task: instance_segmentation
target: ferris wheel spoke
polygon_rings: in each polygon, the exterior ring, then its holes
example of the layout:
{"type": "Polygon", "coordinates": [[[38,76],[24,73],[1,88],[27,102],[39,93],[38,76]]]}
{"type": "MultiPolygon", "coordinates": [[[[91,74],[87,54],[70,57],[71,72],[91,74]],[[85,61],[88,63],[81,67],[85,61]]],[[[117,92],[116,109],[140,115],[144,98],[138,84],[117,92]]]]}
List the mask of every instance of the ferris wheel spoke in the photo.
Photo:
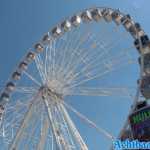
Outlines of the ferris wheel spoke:
{"type": "Polygon", "coordinates": [[[71,64],[75,61],[76,61],[75,57],[78,50],[79,51],[82,53],[82,52],[86,52],[88,50],[86,47],[86,51],[81,51],[85,48],[83,46],[86,41],[86,45],[87,43],[91,43],[89,42],[93,39],[93,35],[91,29],[91,25],[90,23],[88,28],[87,26],[84,30],[84,35],[81,35],[81,33],[77,31],[76,33],[78,34],[73,33],[71,34],[72,38],[68,38],[73,41],[66,47],[66,51],[68,55],[66,55],[65,59],[63,59],[62,64],[64,64],[63,67],[61,67],[64,72],[63,74],[65,75],[68,71],[70,67],[71,64]]]}
{"type": "MultiPolygon", "coordinates": [[[[20,123],[19,122],[23,116],[26,109],[30,104],[31,103],[29,99],[29,101],[24,101],[21,99],[18,100],[17,99],[15,103],[13,103],[13,102],[7,105],[3,118],[2,126],[6,128],[10,128],[14,126],[16,126],[20,123]]],[[[30,99],[30,98],[26,96],[26,98],[24,95],[24,98],[30,99]]]]}
{"type": "MultiPolygon", "coordinates": [[[[17,129],[18,128],[20,124],[18,120],[19,120],[23,117],[22,113],[21,115],[17,115],[15,119],[13,119],[7,124],[6,124],[3,126],[5,131],[8,131],[10,127],[11,129],[16,128],[17,129]]],[[[12,136],[13,138],[13,135],[12,136]]]]}
{"type": "Polygon", "coordinates": [[[40,53],[37,57],[36,55],[35,61],[36,67],[38,71],[42,81],[44,83],[46,79],[46,75],[44,71],[44,64],[42,59],[40,55],[40,53]]]}
{"type": "Polygon", "coordinates": [[[25,71],[24,70],[24,74],[36,84],[36,85],[41,86],[41,83],[36,80],[32,75],[25,71]]]}
{"type": "Polygon", "coordinates": [[[55,75],[56,60],[56,42],[57,41],[53,40],[52,41],[51,40],[46,48],[45,56],[44,60],[45,58],[45,70],[48,70],[44,72],[47,74],[47,79],[48,77],[51,78],[49,77],[53,78],[55,75]]]}
{"type": "Polygon", "coordinates": [[[104,72],[106,70],[113,70],[113,67],[119,67],[121,63],[122,66],[126,63],[132,64],[137,62],[133,59],[127,60],[123,62],[121,61],[125,58],[122,58],[126,56],[124,55],[121,56],[117,57],[119,56],[112,58],[114,59],[109,58],[111,59],[106,59],[100,63],[96,63],[91,66],[92,65],[89,65],[85,66],[82,70],[75,74],[73,78],[76,79],[80,78],[81,75],[85,75],[89,76],[87,75],[91,76],[89,75],[94,73],[93,72],[99,71],[100,72],[104,72]]]}
{"type": "Polygon", "coordinates": [[[30,87],[32,86],[29,87],[25,86],[27,87],[22,86],[18,86],[17,88],[16,86],[16,92],[21,93],[29,94],[33,94],[37,92],[38,91],[38,87],[30,87]]]}
{"type": "MultiPolygon", "coordinates": [[[[105,68],[106,70],[109,66],[110,68],[112,67],[119,64],[122,60],[126,59],[123,63],[127,61],[130,63],[136,63],[136,59],[135,61],[132,57],[129,56],[131,55],[128,55],[128,51],[132,49],[134,47],[131,47],[129,48],[125,50],[124,49],[122,53],[121,51],[118,55],[117,53],[117,56],[106,57],[106,59],[102,60],[103,61],[97,63],[97,60],[95,60],[96,58],[94,60],[94,57],[92,62],[88,62],[84,61],[85,66],[78,72],[77,72],[73,75],[68,73],[69,75],[65,77],[66,81],[68,81],[70,77],[70,81],[71,80],[78,78],[83,75],[86,74],[90,74],[90,72],[92,72],[94,70],[99,70],[96,68],[99,68],[99,66],[103,66],[100,68],[105,68]],[[127,56],[128,58],[128,59],[124,57],[127,56]]],[[[70,72],[73,72],[74,70],[73,71],[74,67],[70,72]]],[[[100,57],[99,59],[101,59],[100,57]]]]}
{"type": "Polygon", "coordinates": [[[11,118],[12,117],[12,113],[11,115],[12,111],[8,112],[10,114],[7,114],[7,119],[3,122],[7,122],[9,119],[9,123],[5,123],[6,128],[11,126],[12,124],[12,126],[17,123],[18,123],[19,120],[23,117],[22,110],[23,107],[21,107],[18,109],[19,108],[14,109],[13,116],[15,117],[11,118]],[[9,116],[8,117],[8,115],[9,115],[9,116]]]}
{"type": "MultiPolygon", "coordinates": [[[[111,40],[108,40],[107,38],[107,42],[110,41],[107,45],[103,43],[105,42],[103,42],[104,40],[104,36],[101,35],[100,38],[95,38],[96,40],[93,40],[94,41],[95,41],[95,45],[97,45],[97,49],[98,48],[102,49],[103,53],[100,51],[102,54],[99,56],[102,56],[110,51],[112,47],[117,46],[123,38],[121,38],[118,40],[119,39],[114,39],[114,37],[111,37],[111,40]],[[102,46],[103,44],[103,48],[102,46]]],[[[70,64],[74,64],[74,62],[79,62],[75,60],[79,60],[77,59],[72,59],[75,58],[71,56],[71,59],[70,58],[68,62],[69,62],[67,66],[69,66],[65,68],[66,71],[64,72],[69,72],[67,71],[73,67],[75,66],[70,64]]],[[[79,46],[75,49],[74,50],[74,54],[76,54],[76,52],[82,44],[83,46],[84,44],[85,43],[81,43],[80,46],[79,46]]],[[[87,39],[87,40],[91,39],[91,41],[92,41],[92,37],[94,37],[90,35],[89,39],[87,39]]],[[[105,36],[107,34],[105,33],[106,31],[104,32],[103,30],[105,36]]],[[[127,33],[126,32],[125,37],[127,37],[127,33]]],[[[86,44],[87,42],[85,39],[86,44]]],[[[96,56],[98,55],[97,53],[96,56]]]]}
{"type": "MultiPolygon", "coordinates": [[[[128,65],[129,64],[136,63],[134,61],[130,61],[128,62],[124,62],[124,64],[120,64],[120,62],[117,62],[117,64],[113,64],[109,63],[105,65],[107,65],[107,70],[105,69],[104,71],[104,69],[99,72],[98,74],[94,75],[89,75],[88,72],[85,72],[84,78],[86,75],[86,78],[82,80],[76,79],[73,80],[78,81],[79,82],[76,82],[73,84],[67,87],[68,88],[72,88],[83,84],[89,81],[103,77],[103,76],[108,74],[119,69],[128,65]]],[[[118,61],[117,59],[116,61],[118,61]]],[[[71,77],[73,78],[75,77],[71,77]]],[[[74,79],[70,79],[72,80],[74,79]]]]}
{"type": "MultiPolygon", "coordinates": [[[[112,44],[110,48],[109,46],[101,49],[103,49],[102,53],[100,50],[99,52],[100,54],[95,53],[97,54],[93,56],[93,54],[91,58],[88,58],[88,55],[86,58],[80,60],[80,57],[83,58],[82,55],[81,55],[77,57],[79,59],[75,59],[78,61],[74,61],[78,63],[76,65],[73,61],[72,64],[73,64],[68,72],[69,72],[69,73],[65,75],[65,79],[67,80],[70,76],[74,76],[74,79],[77,75],[78,76],[82,73],[86,71],[90,68],[90,69],[96,67],[96,66],[100,66],[103,65],[104,61],[109,60],[109,61],[113,59],[113,60],[120,59],[120,61],[122,57],[126,57],[124,55],[128,56],[127,55],[129,56],[127,57],[131,56],[128,54],[128,50],[129,52],[132,48],[133,50],[133,46],[132,46],[128,48],[123,50],[118,54],[117,55],[118,58],[115,58],[116,56],[115,57],[110,55],[108,52],[112,49],[112,44]],[[82,60],[83,65],[84,63],[84,67],[79,71],[81,72],[78,72],[73,75],[70,73],[74,72],[75,72],[75,71],[81,62],[81,61],[82,60]],[[103,60],[99,62],[98,60],[99,60],[101,59],[103,60]],[[121,52],[121,54],[123,55],[119,56],[121,52]],[[105,57],[103,56],[106,55],[105,57]]],[[[120,43],[118,42],[113,42],[116,41],[115,39],[112,43],[120,43]]],[[[120,41],[119,39],[118,41],[120,41]]]]}
{"type": "MultiPolygon", "coordinates": [[[[76,45],[74,44],[76,41],[76,40],[72,40],[72,38],[69,38],[69,34],[70,36],[69,32],[68,34],[64,35],[64,37],[60,38],[58,43],[57,44],[57,53],[56,55],[58,56],[56,62],[57,60],[57,65],[55,70],[59,70],[56,72],[58,76],[59,74],[59,72],[63,72],[63,69],[65,65],[66,60],[68,61],[66,56],[69,54],[70,51],[71,53],[72,49],[71,51],[72,47],[70,47],[76,45]],[[69,52],[68,51],[69,48],[69,52]]],[[[74,37],[77,33],[77,31],[75,30],[71,31],[73,32],[72,35],[74,39],[75,39],[74,37]]]]}
{"type": "MultiPolygon", "coordinates": [[[[104,41],[103,37],[99,37],[101,38],[97,38],[97,39],[92,41],[95,46],[94,45],[94,49],[97,49],[92,52],[91,57],[90,58],[88,55],[86,59],[90,62],[88,63],[92,63],[93,60],[95,60],[94,57],[98,58],[96,60],[100,60],[99,59],[104,57],[105,56],[111,55],[110,56],[112,55],[109,53],[112,49],[117,48],[118,44],[122,41],[120,40],[124,40],[123,38],[117,39],[119,38],[114,39],[113,37],[111,41],[110,39],[108,43],[108,41],[104,41]],[[89,57],[89,59],[87,58],[89,57]]],[[[90,47],[92,47],[91,44],[90,47]]]]}
{"type": "Polygon", "coordinates": [[[85,116],[79,112],[74,108],[68,104],[64,102],[63,103],[66,107],[67,108],[73,112],[83,121],[89,125],[93,128],[97,130],[98,132],[106,137],[110,140],[113,141],[114,140],[114,136],[113,136],[105,130],[99,127],[93,122],[90,120],[85,116]]]}
{"type": "MultiPolygon", "coordinates": [[[[46,63],[50,62],[48,60],[48,49],[50,48],[46,47],[45,50],[45,58],[44,65],[45,75],[49,76],[48,75],[48,64],[46,63]]],[[[46,77],[46,82],[48,80],[46,77]]]]}
{"type": "MultiPolygon", "coordinates": [[[[81,49],[81,46],[84,45],[85,42],[88,43],[88,41],[92,41],[92,38],[94,41],[94,35],[93,34],[88,32],[88,33],[85,34],[87,35],[81,38],[80,39],[80,40],[76,47],[74,48],[72,53],[71,56],[70,56],[68,61],[69,63],[68,62],[66,69],[65,70],[66,74],[70,68],[71,70],[72,66],[73,66],[73,67],[77,65],[73,65],[76,61],[77,63],[79,62],[75,60],[79,60],[74,58],[76,58],[75,55],[79,53],[80,53],[80,56],[84,55],[85,52],[87,52],[88,55],[88,51],[86,50],[87,51],[82,51],[83,50],[85,50],[83,48],[81,49]],[[80,50],[81,50],[80,52],[79,50],[80,50]],[[81,53],[83,52],[83,54],[81,53]]],[[[96,41],[99,42],[99,45],[103,45],[103,43],[99,40],[96,41]]]]}
{"type": "Polygon", "coordinates": [[[89,96],[118,96],[129,97],[129,93],[135,88],[121,87],[115,87],[117,88],[113,87],[115,88],[109,87],[111,88],[107,87],[106,88],[98,87],[79,87],[77,88],[71,90],[73,91],[69,91],[69,92],[65,94],[68,95],[74,95],[89,96]]]}
{"type": "Polygon", "coordinates": [[[54,40],[50,41],[50,42],[46,48],[47,52],[46,50],[48,56],[46,57],[48,57],[47,60],[47,67],[46,65],[47,69],[46,67],[47,71],[47,78],[49,75],[49,78],[53,78],[53,74],[52,76],[53,70],[53,62],[54,64],[53,59],[54,59],[53,56],[53,50],[54,52],[53,48],[55,44],[55,40],[54,40]]]}
{"type": "MultiPolygon", "coordinates": [[[[68,34],[68,41],[64,48],[64,51],[62,51],[62,59],[60,67],[61,68],[57,71],[60,72],[61,72],[63,68],[65,68],[66,63],[69,63],[67,62],[66,61],[66,57],[67,59],[66,55],[67,56],[69,51],[67,50],[74,49],[75,49],[74,46],[77,46],[79,41],[80,41],[80,36],[82,35],[78,32],[76,31],[78,30],[73,30],[72,34],[72,38],[69,38],[69,35],[72,33],[68,34]]],[[[70,52],[71,54],[71,51],[70,52]]]]}
{"type": "Polygon", "coordinates": [[[69,32],[66,36],[65,34],[67,41],[63,43],[65,43],[63,47],[63,48],[60,47],[59,51],[60,49],[61,59],[61,63],[59,68],[58,73],[62,71],[62,68],[64,68],[66,58],[68,47],[69,49],[69,45],[73,45],[72,42],[76,42],[75,41],[77,39],[75,38],[74,38],[76,32],[77,34],[77,31],[75,30],[73,30],[72,33],[74,39],[75,39],[74,41],[71,39],[73,38],[68,38],[71,33],[69,35],[69,32]],[[61,49],[62,49],[64,50],[62,52],[61,49]]]}
{"type": "MultiPolygon", "coordinates": [[[[121,52],[120,51],[117,55],[113,56],[109,55],[111,54],[107,54],[104,58],[103,54],[101,57],[101,54],[98,58],[94,57],[93,56],[93,60],[91,60],[87,63],[86,68],[90,68],[88,67],[92,68],[91,67],[95,68],[96,65],[96,67],[99,66],[103,65],[104,62],[109,62],[107,61],[111,62],[112,61],[113,63],[113,60],[122,60],[123,58],[123,57],[127,56],[127,57],[132,58],[128,56],[131,56],[129,55],[128,55],[128,51],[132,50],[133,49],[133,45],[132,47],[130,47],[126,49],[122,49],[121,52]],[[101,62],[99,63],[96,62],[101,59],[101,62]],[[103,55],[103,59],[102,57],[103,55]]],[[[85,70],[87,69],[82,68],[85,70]]]]}
{"type": "MultiPolygon", "coordinates": [[[[86,54],[79,53],[82,51],[86,51],[86,49],[79,49],[80,52],[75,52],[78,58],[78,59],[75,60],[74,65],[76,62],[76,66],[77,64],[79,65],[82,61],[84,64],[85,60],[83,59],[86,59],[86,56],[88,52],[84,53],[86,54]]],[[[58,75],[62,73],[64,77],[65,78],[66,78],[70,75],[72,74],[75,69],[75,66],[73,65],[72,64],[72,69],[68,70],[68,72],[63,70],[66,70],[62,68],[60,68],[60,71],[55,73],[57,73],[57,76],[60,76],[58,75]]]]}
{"type": "Polygon", "coordinates": [[[85,52],[81,50],[83,49],[79,47],[84,44],[81,42],[87,42],[91,40],[89,39],[91,39],[93,35],[88,31],[90,30],[87,30],[86,36],[85,34],[83,38],[80,33],[76,32],[78,33],[77,35],[74,33],[72,34],[73,38],[69,38],[69,39],[71,42],[66,46],[65,51],[63,56],[62,59],[61,66],[59,72],[61,71],[61,72],[63,71],[64,76],[66,72],[67,74],[67,71],[68,69],[66,69],[66,67],[69,68],[69,67],[71,64],[73,60],[71,60],[75,57],[74,56],[77,52],[77,50],[81,52],[85,52]],[[66,54],[67,52],[67,55],[65,55],[66,54]],[[70,56],[69,58],[67,57],[70,56]]]}
{"type": "Polygon", "coordinates": [[[10,104],[9,107],[6,107],[6,111],[9,112],[16,110],[18,109],[16,108],[20,108],[28,105],[30,102],[26,101],[28,102],[24,102],[24,100],[22,103],[22,100],[15,100],[18,101],[14,104],[10,104]]]}
{"type": "Polygon", "coordinates": [[[53,78],[55,75],[56,59],[56,41],[55,40],[51,40],[46,48],[45,52],[45,56],[43,61],[45,61],[45,73],[47,77],[47,81],[48,79],[49,78],[53,78]]]}
{"type": "MultiPolygon", "coordinates": [[[[76,57],[76,51],[78,51],[82,45],[88,41],[91,37],[89,33],[85,33],[87,34],[78,42],[79,43],[75,45],[77,46],[73,49],[73,51],[70,56],[69,61],[66,66],[66,68],[64,72],[65,72],[64,75],[67,71],[68,73],[68,71],[70,68],[74,60],[75,57],[76,59],[75,55],[76,57]]],[[[80,36],[81,36],[81,35],[80,34],[80,36]]],[[[79,37],[79,39],[80,39],[80,38],[79,37]]]]}
{"type": "Polygon", "coordinates": [[[52,71],[51,69],[52,74],[52,78],[56,77],[55,76],[55,72],[56,60],[56,41],[53,42],[52,55],[52,71]]]}

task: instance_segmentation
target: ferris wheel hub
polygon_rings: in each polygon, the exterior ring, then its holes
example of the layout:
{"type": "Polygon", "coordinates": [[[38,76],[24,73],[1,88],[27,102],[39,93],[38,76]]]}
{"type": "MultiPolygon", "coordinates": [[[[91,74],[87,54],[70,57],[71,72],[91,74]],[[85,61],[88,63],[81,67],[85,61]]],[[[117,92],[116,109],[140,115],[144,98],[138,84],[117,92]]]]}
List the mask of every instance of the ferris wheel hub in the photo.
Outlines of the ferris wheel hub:
{"type": "Polygon", "coordinates": [[[53,89],[49,88],[46,84],[45,86],[42,86],[39,90],[41,93],[43,99],[47,98],[48,97],[49,97],[53,100],[58,100],[63,99],[63,97],[62,99],[63,95],[59,93],[58,93],[53,89]]]}

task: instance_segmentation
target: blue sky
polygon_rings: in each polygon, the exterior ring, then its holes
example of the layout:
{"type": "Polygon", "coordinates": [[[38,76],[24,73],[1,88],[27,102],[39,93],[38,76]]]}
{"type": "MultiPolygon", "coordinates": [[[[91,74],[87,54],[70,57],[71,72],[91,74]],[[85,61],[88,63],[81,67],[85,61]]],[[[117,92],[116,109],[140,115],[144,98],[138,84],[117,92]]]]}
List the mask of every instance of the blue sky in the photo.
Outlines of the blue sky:
{"type": "Polygon", "coordinates": [[[26,49],[30,48],[35,41],[38,41],[41,36],[60,21],[69,16],[85,8],[88,8],[92,6],[106,6],[114,8],[120,8],[123,12],[132,14],[132,15],[137,21],[141,23],[142,26],[148,34],[150,33],[149,26],[150,22],[149,17],[149,6],[148,8],[150,2],[147,0],[131,0],[133,1],[128,0],[124,1],[116,0],[111,1],[109,0],[88,0],[84,1],[76,0],[30,0],[22,1],[24,0],[15,0],[11,1],[5,0],[1,0],[0,5],[0,30],[1,52],[0,65],[1,79],[0,83],[3,84],[9,75],[12,69],[18,61],[23,55],[26,49]]]}
{"type": "MultiPolygon", "coordinates": [[[[1,0],[0,3],[0,64],[0,85],[3,86],[10,74],[13,69],[23,55],[24,55],[28,48],[32,47],[32,45],[42,37],[43,33],[47,32],[51,28],[65,18],[83,9],[88,8],[95,6],[105,6],[114,8],[118,8],[125,13],[129,13],[133,16],[134,20],[138,21],[144,29],[149,36],[150,32],[149,24],[150,26],[149,12],[149,8],[150,4],[149,0],[123,0],[125,1],[117,0],[1,0]]],[[[105,144],[107,144],[106,139],[101,140],[101,136],[99,141],[99,137],[95,130],[89,130],[88,126],[83,126],[81,122],[77,120],[77,119],[74,115],[75,122],[79,124],[80,131],[83,136],[88,142],[90,146],[91,150],[99,150],[98,146],[102,145],[102,148],[105,149],[105,145],[102,142],[103,140],[105,144]]],[[[106,113],[105,107],[110,111],[114,103],[110,100],[111,101],[103,103],[103,107],[98,111],[94,108],[96,104],[92,103],[91,105],[89,99],[86,105],[89,109],[91,106],[91,110],[85,108],[85,102],[83,105],[78,103],[76,106],[82,113],[82,111],[90,117],[95,116],[94,119],[99,123],[103,121],[99,116],[105,111],[106,115],[103,119],[109,117],[109,113],[106,113]]],[[[119,109],[115,111],[112,109],[115,113],[121,112],[121,108],[117,108],[119,109]]],[[[118,102],[119,105],[127,105],[126,101],[124,104],[119,101],[118,102]]],[[[111,122],[113,122],[113,118],[111,118],[111,122]]],[[[110,131],[115,129],[113,127],[110,131]]],[[[103,123],[102,126],[106,126],[103,123]]]]}

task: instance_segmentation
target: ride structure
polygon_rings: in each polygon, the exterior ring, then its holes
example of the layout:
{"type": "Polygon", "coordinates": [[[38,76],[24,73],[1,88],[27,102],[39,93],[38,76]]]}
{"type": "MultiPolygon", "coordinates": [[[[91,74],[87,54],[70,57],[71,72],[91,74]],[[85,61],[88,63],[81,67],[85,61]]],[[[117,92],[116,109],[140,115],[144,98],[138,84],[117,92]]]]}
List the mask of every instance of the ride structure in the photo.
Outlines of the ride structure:
{"type": "MultiPolygon", "coordinates": [[[[126,52],[124,53],[115,53],[118,57],[113,57],[114,51],[111,52],[114,41],[106,47],[105,43],[100,43],[98,50],[92,51],[97,47],[99,39],[97,41],[91,33],[86,33],[89,31],[88,25],[91,26],[97,24],[101,21],[107,23],[114,22],[117,27],[121,25],[125,28],[125,32],[129,33],[134,41],[133,45],[135,46],[139,55],[140,76],[135,97],[126,121],[123,128],[120,132],[119,139],[123,140],[128,139],[150,140],[150,128],[149,124],[150,116],[150,107],[147,100],[150,99],[150,47],[150,40],[142,28],[139,23],[134,22],[130,15],[126,15],[115,9],[100,7],[84,10],[62,22],[55,27],[49,32],[45,34],[41,40],[37,43],[34,46],[21,61],[12,74],[1,93],[0,98],[1,140],[4,145],[4,149],[17,150],[22,149],[23,144],[25,149],[36,149],[41,150],[45,149],[74,150],[88,150],[88,147],[78,131],[67,110],[68,109],[74,113],[85,122],[112,141],[115,140],[113,136],[105,130],[99,127],[93,122],[85,116],[80,113],[65,101],[66,96],[71,95],[101,96],[117,94],[121,93],[118,89],[108,88],[100,88],[96,86],[91,88],[91,85],[94,84],[96,79],[112,71],[122,63],[123,58],[129,58],[126,52]],[[88,30],[83,30],[85,29],[83,25],[88,28],[88,30]],[[105,59],[105,55],[110,56],[105,59]],[[91,44],[92,48],[88,48],[91,44]],[[15,95],[18,91],[19,95],[15,95]],[[84,35],[81,38],[81,33],[84,35]],[[82,87],[79,85],[86,85],[82,87]]],[[[97,26],[93,29],[92,33],[97,31],[97,26]]],[[[129,65],[127,59],[124,59],[124,62],[129,65]]],[[[101,41],[103,42],[104,38],[101,34],[101,41]]],[[[120,43],[119,49],[122,45],[120,43]]]]}

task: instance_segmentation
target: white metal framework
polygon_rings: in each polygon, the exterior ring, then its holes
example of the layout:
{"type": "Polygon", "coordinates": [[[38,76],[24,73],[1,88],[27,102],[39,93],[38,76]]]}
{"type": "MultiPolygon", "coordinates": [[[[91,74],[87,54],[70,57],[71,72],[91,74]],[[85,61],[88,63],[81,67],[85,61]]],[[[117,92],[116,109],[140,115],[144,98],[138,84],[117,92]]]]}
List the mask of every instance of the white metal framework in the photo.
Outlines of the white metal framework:
{"type": "MultiPolygon", "coordinates": [[[[45,34],[43,38],[32,48],[18,65],[1,93],[0,106],[1,127],[0,134],[0,142],[3,150],[7,149],[14,150],[26,149],[49,150],[88,150],[89,148],[72,120],[68,111],[72,112],[78,116],[83,122],[87,123],[90,127],[95,128],[97,132],[105,136],[112,142],[115,137],[110,133],[96,124],[87,117],[75,109],[66,99],[70,99],[74,97],[82,101],[90,97],[94,102],[94,98],[107,97],[116,97],[120,99],[125,96],[128,99],[133,99],[133,95],[134,87],[128,87],[131,85],[125,80],[130,77],[126,75],[132,71],[128,67],[136,66],[138,54],[134,49],[133,39],[140,39],[140,36],[145,34],[143,30],[134,22],[130,16],[122,13],[118,10],[114,10],[110,8],[98,8],[87,9],[60,23],[49,32],[45,34]],[[125,29],[119,26],[122,24],[125,29]],[[122,86],[118,84],[122,82],[122,86]],[[121,68],[123,72],[120,71],[121,68]]],[[[138,84],[136,96],[130,111],[127,116],[132,112],[134,107],[139,99],[140,95],[140,88],[138,84]]],[[[128,127],[128,118],[119,136],[121,136],[128,127]]],[[[140,43],[139,54],[141,55],[147,51],[147,49],[143,49],[140,43]]],[[[142,76],[142,65],[140,65],[140,71],[142,76]]]]}

